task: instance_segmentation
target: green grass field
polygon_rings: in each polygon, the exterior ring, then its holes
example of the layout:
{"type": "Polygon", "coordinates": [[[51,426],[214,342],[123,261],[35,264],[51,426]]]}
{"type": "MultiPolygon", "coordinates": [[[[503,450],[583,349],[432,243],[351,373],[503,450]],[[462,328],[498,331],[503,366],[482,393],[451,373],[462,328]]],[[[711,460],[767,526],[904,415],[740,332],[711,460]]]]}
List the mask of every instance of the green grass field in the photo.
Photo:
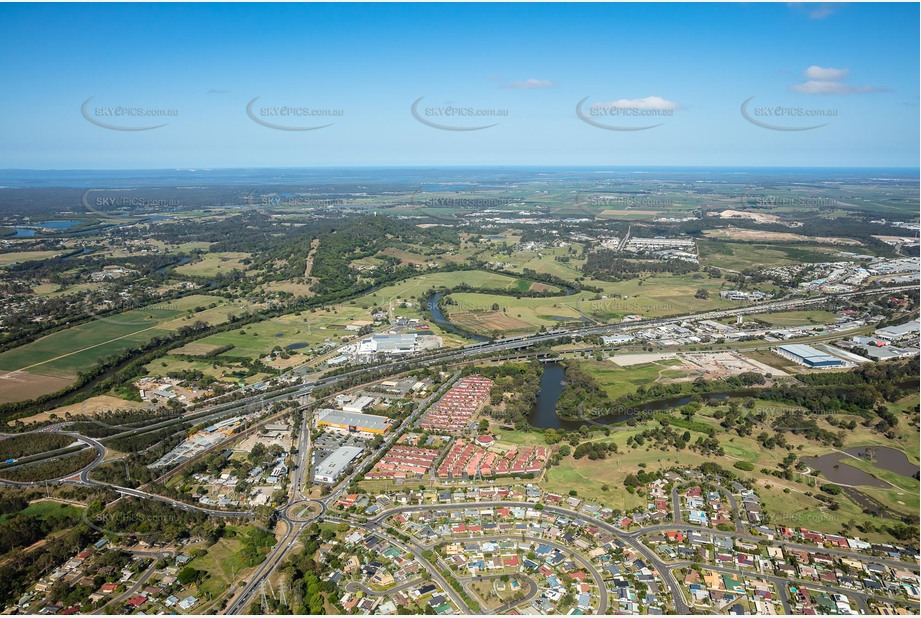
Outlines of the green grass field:
{"type": "Polygon", "coordinates": [[[61,254],[63,251],[52,250],[47,251],[27,251],[0,253],[0,267],[9,266],[9,265],[31,261],[47,259],[61,254]]]}
{"type": "Polygon", "coordinates": [[[213,323],[223,321],[229,313],[239,313],[247,308],[241,304],[234,305],[221,298],[201,295],[192,296],[110,316],[56,332],[25,345],[0,354],[0,370],[13,371],[25,368],[36,373],[71,378],[76,377],[78,372],[94,365],[101,359],[140,345],[157,336],[166,335],[197,319],[213,323]],[[198,307],[206,308],[211,303],[220,304],[218,308],[195,312],[198,307]]]}
{"type": "Polygon", "coordinates": [[[808,311],[789,311],[774,313],[759,314],[751,319],[767,323],[772,326],[780,326],[778,327],[805,325],[820,324],[828,324],[833,323],[838,314],[832,312],[819,310],[812,310],[808,311]]]}
{"type": "Polygon", "coordinates": [[[190,561],[189,566],[208,573],[197,589],[207,598],[218,598],[237,580],[243,571],[249,568],[242,553],[243,543],[238,539],[225,537],[209,547],[202,545],[191,546],[190,549],[202,548],[207,550],[206,554],[190,561]]]}
{"type": "MultiPolygon", "coordinates": [[[[432,288],[454,287],[463,283],[472,286],[497,289],[520,290],[523,285],[531,286],[531,282],[515,277],[480,271],[453,271],[422,275],[384,287],[354,300],[296,314],[288,314],[248,325],[240,330],[233,330],[200,339],[199,343],[218,346],[233,345],[234,349],[225,354],[229,356],[243,356],[253,358],[267,354],[276,346],[286,347],[290,345],[309,344],[291,352],[305,351],[329,341],[339,344],[358,335],[355,331],[346,330],[346,326],[357,321],[370,321],[373,308],[379,308],[387,312],[392,308],[393,315],[423,320],[427,318],[419,308],[419,303],[432,288]],[[401,301],[409,302],[410,307],[400,307],[401,301]]],[[[445,345],[460,345],[468,341],[442,330],[435,323],[430,323],[431,332],[443,337],[445,345]]]]}
{"type": "Polygon", "coordinates": [[[660,378],[673,378],[685,376],[686,372],[668,368],[682,365],[678,359],[667,359],[658,362],[640,364],[627,367],[621,367],[610,361],[585,361],[581,364],[587,372],[595,378],[612,400],[635,392],[639,386],[648,386],[654,383],[660,378]]]}
{"type": "Polygon", "coordinates": [[[702,265],[737,270],[816,262],[832,261],[832,254],[838,250],[834,247],[793,243],[789,245],[779,244],[762,244],[742,242],[730,242],[719,240],[708,239],[699,240],[697,244],[702,265]]]}
{"type": "Polygon", "coordinates": [[[660,275],[614,283],[586,280],[590,284],[603,288],[605,298],[594,299],[595,294],[585,292],[568,296],[558,296],[542,298],[520,298],[478,293],[457,293],[449,295],[458,305],[448,307],[448,313],[460,311],[489,311],[495,303],[507,317],[529,323],[535,330],[542,326],[549,328],[563,322],[585,318],[603,322],[616,321],[628,314],[638,314],[648,317],[657,317],[739,306],[741,304],[719,298],[719,290],[725,281],[706,277],[660,275]],[[699,288],[709,291],[709,299],[694,298],[699,288]]]}
{"type": "Polygon", "coordinates": [[[24,509],[14,514],[7,514],[0,516],[0,523],[16,515],[35,517],[43,519],[53,516],[64,516],[77,517],[81,515],[82,511],[81,509],[72,505],[51,501],[43,501],[32,502],[24,509]]]}
{"type": "Polygon", "coordinates": [[[204,255],[200,261],[193,262],[176,267],[176,273],[190,276],[201,277],[212,277],[218,274],[225,274],[235,269],[240,271],[244,271],[248,268],[243,262],[243,260],[250,257],[250,254],[237,252],[218,252],[204,255]]]}

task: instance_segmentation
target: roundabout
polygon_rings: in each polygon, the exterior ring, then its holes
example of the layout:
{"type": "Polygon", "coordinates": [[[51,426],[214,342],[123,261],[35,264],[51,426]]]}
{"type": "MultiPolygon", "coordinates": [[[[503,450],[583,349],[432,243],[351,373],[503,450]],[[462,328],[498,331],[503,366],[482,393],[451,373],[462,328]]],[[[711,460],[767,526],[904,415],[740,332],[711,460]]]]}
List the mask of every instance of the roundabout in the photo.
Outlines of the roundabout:
{"type": "Polygon", "coordinates": [[[283,509],[279,513],[280,518],[292,524],[300,524],[309,523],[314,521],[324,514],[326,507],[324,503],[316,500],[301,500],[290,504],[283,509]]]}

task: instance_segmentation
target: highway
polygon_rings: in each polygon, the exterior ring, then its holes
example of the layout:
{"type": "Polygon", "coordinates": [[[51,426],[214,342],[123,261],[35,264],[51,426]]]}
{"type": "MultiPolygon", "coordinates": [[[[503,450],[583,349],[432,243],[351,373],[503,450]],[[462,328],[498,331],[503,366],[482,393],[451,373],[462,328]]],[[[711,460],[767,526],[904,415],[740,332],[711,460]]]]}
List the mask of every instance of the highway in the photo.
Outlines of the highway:
{"type": "MultiPolygon", "coordinates": [[[[737,308],[650,319],[627,323],[597,325],[557,330],[546,333],[502,339],[491,342],[441,350],[404,359],[383,362],[372,367],[365,367],[304,383],[299,386],[286,385],[276,392],[262,392],[231,402],[216,404],[195,410],[192,414],[159,422],[149,426],[123,431],[118,437],[142,434],[182,422],[196,421],[205,422],[240,414],[255,405],[267,406],[279,401],[306,396],[318,388],[333,386],[348,379],[365,375],[375,379],[417,368],[472,359],[479,356],[524,349],[550,343],[564,337],[608,334],[638,330],[661,325],[691,320],[713,319],[777,311],[820,304],[833,300],[918,289],[914,286],[906,285],[806,298],[784,299],[753,304],[737,308]]],[[[0,480],[0,485],[14,483],[0,480]]],[[[63,482],[64,477],[50,481],[63,482]]],[[[80,435],[80,439],[90,440],[80,435]]]]}
{"type": "MultiPolygon", "coordinates": [[[[329,387],[363,375],[375,379],[430,365],[472,360],[477,357],[521,350],[554,342],[562,338],[623,332],[690,320],[713,319],[776,311],[825,303],[830,300],[916,289],[916,286],[898,286],[804,299],[785,299],[730,309],[651,319],[622,324],[594,325],[469,345],[382,363],[307,382],[297,386],[286,386],[274,392],[262,392],[238,400],[197,409],[192,414],[121,432],[117,436],[138,435],[176,424],[193,421],[206,422],[239,414],[254,406],[266,406],[278,401],[306,396],[319,388],[329,387]]],[[[278,510],[278,518],[286,528],[283,536],[230,604],[226,613],[235,614],[245,611],[264,580],[273,572],[297,543],[300,533],[310,522],[320,518],[330,521],[341,521],[327,515],[327,505],[335,503],[351,482],[388,449],[405,428],[412,427],[421,415],[454,381],[449,379],[390,434],[376,451],[372,452],[322,500],[307,500],[302,490],[309,481],[311,440],[309,414],[305,411],[300,430],[289,501],[278,510]],[[316,504],[318,513],[304,519],[291,514],[290,506],[316,504]]],[[[140,490],[94,481],[88,475],[103,459],[105,448],[100,442],[72,432],[54,430],[84,442],[97,450],[96,460],[82,470],[47,482],[100,486],[131,497],[161,501],[183,510],[195,510],[215,517],[236,518],[253,517],[252,511],[223,511],[186,503],[140,490]]],[[[636,537],[645,533],[670,526],[649,527],[630,533],[626,533],[604,522],[564,508],[546,505],[546,511],[589,520],[629,545],[659,572],[679,613],[688,613],[689,608],[666,564],[636,537]]],[[[369,521],[371,527],[389,515],[408,510],[427,510],[435,507],[427,505],[391,508],[369,521]]],[[[443,579],[439,583],[463,609],[463,600],[443,579]]],[[[0,485],[39,486],[46,482],[22,483],[0,480],[0,485]]],[[[520,506],[513,502],[477,503],[482,506],[520,506]]],[[[416,555],[417,551],[394,539],[387,538],[394,544],[416,555]]],[[[467,504],[453,505],[436,505],[438,509],[467,508],[467,504]]],[[[676,520],[680,524],[680,508],[675,508],[676,520]]],[[[442,576],[432,567],[432,575],[438,580],[442,576]]],[[[737,533],[724,533],[742,537],[751,536],[737,533]]],[[[741,524],[735,509],[737,527],[741,524]]],[[[365,527],[355,521],[348,524],[365,527]]],[[[420,562],[427,564],[420,552],[420,562]]],[[[824,550],[828,553],[849,553],[824,550]]],[[[715,535],[720,531],[707,530],[715,535]]]]}

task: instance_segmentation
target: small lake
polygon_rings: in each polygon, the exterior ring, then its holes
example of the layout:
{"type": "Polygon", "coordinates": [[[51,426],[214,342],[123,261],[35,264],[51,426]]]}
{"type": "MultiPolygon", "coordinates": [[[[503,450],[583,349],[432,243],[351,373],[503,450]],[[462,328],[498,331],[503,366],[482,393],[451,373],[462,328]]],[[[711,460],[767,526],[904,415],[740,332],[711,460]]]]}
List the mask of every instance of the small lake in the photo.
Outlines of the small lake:
{"type": "Polygon", "coordinates": [[[845,450],[848,454],[867,459],[873,462],[875,466],[910,478],[918,478],[919,474],[919,466],[912,464],[907,455],[903,452],[897,449],[881,446],[867,446],[863,447],[853,447],[845,450]]]}
{"type": "Polygon", "coordinates": [[[305,342],[299,342],[293,343],[285,346],[285,350],[294,350],[309,347],[310,344],[305,342]]]}
{"type": "Polygon", "coordinates": [[[877,467],[911,478],[917,478],[920,469],[911,463],[905,453],[893,448],[877,446],[847,448],[844,453],[836,452],[812,458],[803,458],[804,463],[810,467],[821,472],[823,476],[833,483],[848,485],[864,485],[874,487],[890,487],[887,483],[866,472],[848,464],[849,455],[854,456],[873,463],[877,467]]]}
{"type": "MultiPolygon", "coordinates": [[[[544,429],[561,429],[567,431],[577,430],[585,425],[607,425],[625,422],[637,414],[632,411],[614,413],[585,420],[569,420],[560,418],[557,414],[556,406],[564,387],[564,369],[559,363],[546,363],[544,367],[536,403],[528,417],[528,421],[531,426],[544,429]]],[[[635,407],[641,412],[656,412],[682,406],[691,401],[692,396],[681,396],[649,402],[645,404],[639,404],[635,407]]],[[[726,393],[701,394],[703,402],[724,400],[731,395],[726,393]]]]}
{"type": "Polygon", "coordinates": [[[82,222],[67,220],[61,220],[59,221],[47,221],[34,224],[34,227],[20,227],[14,228],[15,233],[12,237],[19,238],[34,237],[38,230],[43,228],[55,230],[63,230],[80,224],[82,222]]]}

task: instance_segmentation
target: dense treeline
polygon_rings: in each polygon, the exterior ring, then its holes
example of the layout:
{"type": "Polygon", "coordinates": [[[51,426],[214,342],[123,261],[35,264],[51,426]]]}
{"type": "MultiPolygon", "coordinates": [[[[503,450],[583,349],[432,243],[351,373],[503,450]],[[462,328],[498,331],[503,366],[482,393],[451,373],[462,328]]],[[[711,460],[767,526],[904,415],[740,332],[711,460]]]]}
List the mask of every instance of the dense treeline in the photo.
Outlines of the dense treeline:
{"type": "MultiPolygon", "coordinates": [[[[71,528],[80,521],[80,512],[74,513],[75,509],[64,504],[57,504],[61,508],[54,512],[46,513],[41,516],[27,515],[16,512],[9,517],[0,522],[0,554],[5,554],[14,548],[27,547],[44,538],[49,534],[59,530],[71,528]]],[[[15,511],[25,509],[28,503],[22,500],[24,504],[15,511]]],[[[8,507],[10,501],[6,499],[8,507]]]]}
{"type": "Polygon", "coordinates": [[[917,391],[917,378],[919,371],[919,358],[915,357],[903,362],[869,363],[849,372],[828,372],[798,375],[798,384],[781,384],[759,391],[760,398],[797,404],[814,413],[822,414],[832,412],[860,414],[874,408],[878,402],[888,401],[893,402],[910,393],[917,391]]]}
{"type": "Polygon", "coordinates": [[[183,510],[162,502],[125,497],[104,509],[101,501],[92,501],[88,509],[87,521],[108,533],[130,536],[134,536],[149,543],[166,543],[180,541],[196,536],[208,537],[216,528],[218,524],[199,511],[183,510]]]}
{"type": "MultiPolygon", "coordinates": [[[[330,554],[330,562],[324,565],[315,561],[314,558],[322,543],[332,540],[336,535],[330,530],[322,530],[315,522],[305,530],[301,537],[303,550],[288,560],[282,568],[282,577],[290,581],[291,592],[287,599],[289,605],[280,607],[278,601],[271,599],[272,605],[277,605],[273,609],[280,613],[291,613],[295,615],[318,615],[328,613],[324,606],[324,598],[328,598],[331,602],[335,601],[336,585],[329,580],[327,574],[344,566],[334,554],[330,554]]],[[[255,613],[261,613],[257,602],[255,613]]]]}
{"type": "Polygon", "coordinates": [[[125,459],[104,463],[94,468],[90,474],[91,478],[98,481],[124,487],[135,488],[152,481],[157,477],[157,473],[146,466],[168,453],[186,438],[184,433],[175,433],[169,437],[156,442],[145,450],[131,454],[125,459]]]}
{"type": "Polygon", "coordinates": [[[85,448],[75,453],[60,456],[56,458],[16,468],[0,470],[0,477],[7,480],[18,482],[34,482],[66,476],[86,467],[96,459],[97,454],[94,448],[85,448]]]}
{"type": "Polygon", "coordinates": [[[146,449],[165,440],[170,437],[179,433],[185,434],[190,425],[189,423],[179,423],[153,431],[135,435],[124,436],[106,440],[106,446],[121,452],[130,453],[135,453],[146,449]]]}
{"type": "Polygon", "coordinates": [[[499,421],[519,427],[526,427],[528,415],[535,404],[543,370],[539,362],[533,361],[527,363],[508,363],[495,367],[467,367],[464,371],[465,375],[476,373],[493,380],[494,384],[490,391],[490,403],[484,410],[484,414],[499,421]]]}
{"type": "Polygon", "coordinates": [[[75,441],[73,437],[64,435],[47,433],[32,433],[11,437],[0,441],[0,462],[9,459],[16,459],[66,447],[75,441]]]}
{"type": "Polygon", "coordinates": [[[605,414],[610,401],[608,395],[591,374],[584,369],[583,365],[575,361],[567,361],[563,363],[564,371],[564,387],[557,404],[557,414],[562,418],[589,418],[605,414]]]}
{"type": "Polygon", "coordinates": [[[680,275],[696,272],[700,269],[697,264],[684,260],[675,259],[667,260],[647,260],[625,259],[621,253],[613,250],[602,249],[589,253],[581,271],[588,277],[608,281],[621,281],[638,278],[641,274],[652,273],[669,273],[680,275]]]}

